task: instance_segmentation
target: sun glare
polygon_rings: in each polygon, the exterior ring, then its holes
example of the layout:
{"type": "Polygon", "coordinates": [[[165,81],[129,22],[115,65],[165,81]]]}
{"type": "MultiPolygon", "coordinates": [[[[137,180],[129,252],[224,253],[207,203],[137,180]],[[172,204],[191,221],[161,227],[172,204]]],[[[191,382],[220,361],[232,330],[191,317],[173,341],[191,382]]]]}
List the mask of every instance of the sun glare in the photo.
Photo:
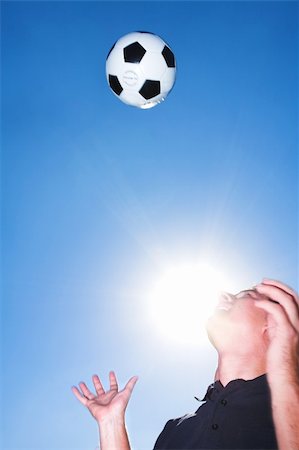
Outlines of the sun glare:
{"type": "Polygon", "coordinates": [[[201,264],[181,264],[173,267],[169,267],[162,272],[161,276],[154,285],[149,297],[150,318],[157,327],[159,331],[169,338],[185,342],[199,344],[205,336],[205,322],[215,308],[219,292],[227,288],[227,283],[223,275],[218,272],[209,265],[200,263],[201,264]]]}

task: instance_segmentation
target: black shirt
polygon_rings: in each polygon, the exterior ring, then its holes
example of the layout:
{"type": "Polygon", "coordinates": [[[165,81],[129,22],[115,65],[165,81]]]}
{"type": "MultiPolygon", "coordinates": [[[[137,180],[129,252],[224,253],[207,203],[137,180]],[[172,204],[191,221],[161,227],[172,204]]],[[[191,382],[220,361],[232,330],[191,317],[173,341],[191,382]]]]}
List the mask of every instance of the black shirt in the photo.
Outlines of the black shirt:
{"type": "Polygon", "coordinates": [[[174,419],[167,422],[162,432],[155,443],[154,450],[229,449],[251,449],[269,449],[273,450],[278,448],[275,433],[271,410],[270,392],[265,374],[252,380],[237,379],[228,383],[224,388],[219,380],[210,385],[204,398],[203,403],[194,414],[188,414],[180,418],[174,419]]]}

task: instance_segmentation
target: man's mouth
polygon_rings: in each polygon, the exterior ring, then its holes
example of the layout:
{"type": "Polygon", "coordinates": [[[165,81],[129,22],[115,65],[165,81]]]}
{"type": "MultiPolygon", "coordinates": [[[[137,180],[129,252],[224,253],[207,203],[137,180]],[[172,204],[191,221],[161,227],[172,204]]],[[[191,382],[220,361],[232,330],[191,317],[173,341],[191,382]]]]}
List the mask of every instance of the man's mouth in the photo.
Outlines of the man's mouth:
{"type": "Polygon", "coordinates": [[[230,310],[232,305],[227,305],[221,304],[217,306],[216,309],[219,310],[229,311],[230,310]]]}

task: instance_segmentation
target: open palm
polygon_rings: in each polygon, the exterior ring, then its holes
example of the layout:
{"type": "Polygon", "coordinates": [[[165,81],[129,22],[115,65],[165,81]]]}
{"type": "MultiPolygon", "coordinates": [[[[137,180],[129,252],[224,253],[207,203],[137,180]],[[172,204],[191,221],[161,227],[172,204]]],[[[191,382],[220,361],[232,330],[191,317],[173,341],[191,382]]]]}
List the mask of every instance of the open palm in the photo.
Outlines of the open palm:
{"type": "Polygon", "coordinates": [[[80,390],[74,386],[72,388],[73,393],[77,398],[90,412],[95,419],[99,422],[106,419],[118,417],[123,417],[126,408],[138,378],[136,376],[131,378],[123,389],[119,391],[117,380],[114,372],[112,370],[109,374],[110,386],[109,390],[105,391],[98,376],[94,375],[92,378],[96,394],[92,393],[84,382],[79,383],[80,390]]]}

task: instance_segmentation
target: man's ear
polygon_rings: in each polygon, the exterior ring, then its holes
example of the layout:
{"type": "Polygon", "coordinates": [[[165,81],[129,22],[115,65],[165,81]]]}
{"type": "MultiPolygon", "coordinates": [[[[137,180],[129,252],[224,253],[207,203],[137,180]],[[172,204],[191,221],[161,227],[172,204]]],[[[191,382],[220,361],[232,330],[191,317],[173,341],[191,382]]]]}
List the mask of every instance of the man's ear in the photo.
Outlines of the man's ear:
{"type": "Polygon", "coordinates": [[[272,340],[275,334],[276,327],[276,323],[270,314],[268,314],[267,313],[266,322],[263,328],[263,334],[265,338],[266,338],[268,342],[272,340]]]}

